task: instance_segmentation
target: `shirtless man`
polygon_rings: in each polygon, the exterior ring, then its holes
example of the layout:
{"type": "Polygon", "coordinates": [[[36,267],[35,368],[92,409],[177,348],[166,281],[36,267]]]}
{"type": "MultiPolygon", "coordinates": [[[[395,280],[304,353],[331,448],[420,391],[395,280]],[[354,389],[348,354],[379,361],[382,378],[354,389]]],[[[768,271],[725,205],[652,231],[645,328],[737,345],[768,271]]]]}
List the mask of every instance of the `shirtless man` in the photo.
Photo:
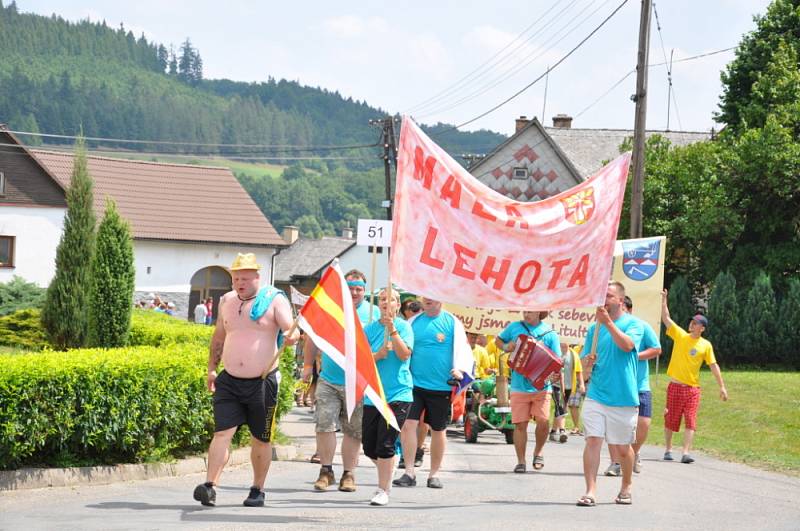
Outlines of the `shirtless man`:
{"type": "MultiPolygon", "coordinates": [[[[279,385],[279,352],[277,344],[279,330],[288,331],[292,326],[292,313],[288,300],[270,285],[259,291],[259,267],[254,254],[238,254],[231,268],[233,289],[220,299],[216,327],[211,340],[207,380],[208,390],[214,394],[213,401],[215,424],[215,433],[209,448],[206,482],[195,487],[194,499],[209,507],[216,504],[215,486],[228,459],[230,443],[239,426],[247,424],[251,433],[251,462],[254,474],[253,484],[243,505],[257,507],[263,506],[265,497],[263,487],[272,458],[271,439],[274,432],[275,414],[279,385]],[[216,370],[221,360],[225,368],[217,375],[216,370]]],[[[285,342],[290,345],[298,340],[299,334],[295,331],[285,342]]]]}

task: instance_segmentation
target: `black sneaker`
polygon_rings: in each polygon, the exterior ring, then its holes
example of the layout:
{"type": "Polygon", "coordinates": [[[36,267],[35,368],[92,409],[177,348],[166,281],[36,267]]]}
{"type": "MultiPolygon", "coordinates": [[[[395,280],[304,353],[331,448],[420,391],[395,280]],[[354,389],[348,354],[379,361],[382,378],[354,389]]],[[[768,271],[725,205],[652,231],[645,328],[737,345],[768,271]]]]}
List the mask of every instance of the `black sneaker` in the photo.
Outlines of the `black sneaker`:
{"type": "Polygon", "coordinates": [[[688,464],[692,464],[695,460],[692,456],[688,454],[684,454],[681,459],[681,463],[688,464]]]}
{"type": "Polygon", "coordinates": [[[418,468],[423,466],[423,462],[424,454],[424,450],[420,449],[419,448],[416,452],[415,457],[415,461],[414,466],[418,468]]]}
{"type": "Polygon", "coordinates": [[[428,478],[427,483],[427,487],[429,488],[440,489],[444,488],[442,483],[438,477],[431,477],[433,478],[428,478]]]}
{"type": "Polygon", "coordinates": [[[265,502],[265,494],[263,490],[257,487],[253,486],[250,490],[248,497],[244,500],[243,505],[250,507],[263,507],[265,502]]]}
{"type": "Polygon", "coordinates": [[[212,482],[207,482],[197,486],[194,491],[193,496],[196,501],[200,501],[203,506],[215,506],[216,497],[216,493],[212,482]]]}
{"type": "Polygon", "coordinates": [[[403,474],[400,478],[393,480],[392,485],[400,487],[415,487],[417,483],[415,477],[412,477],[407,474],[403,474]]]}
{"type": "Polygon", "coordinates": [[[398,464],[398,468],[401,469],[405,469],[405,462],[403,457],[400,457],[398,464]]]}

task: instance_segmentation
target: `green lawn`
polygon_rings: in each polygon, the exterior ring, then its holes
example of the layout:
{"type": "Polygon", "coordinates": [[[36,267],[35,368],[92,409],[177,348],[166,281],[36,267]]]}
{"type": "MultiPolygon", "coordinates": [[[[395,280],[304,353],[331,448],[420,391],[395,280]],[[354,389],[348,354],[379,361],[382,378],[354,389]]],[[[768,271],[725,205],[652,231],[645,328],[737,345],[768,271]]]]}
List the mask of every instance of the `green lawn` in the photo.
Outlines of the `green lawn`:
{"type": "Polygon", "coordinates": [[[224,167],[228,168],[236,174],[243,173],[257,178],[261,177],[278,178],[287,166],[281,165],[233,160],[220,157],[206,158],[183,156],[171,156],[167,155],[159,156],[144,155],[133,153],[118,153],[110,154],[100,153],[101,155],[121,158],[172,163],[224,167]]]}
{"type": "MultiPolygon", "coordinates": [[[[793,372],[741,371],[727,371],[723,370],[723,376],[729,395],[729,401],[723,402],[719,397],[718,387],[711,373],[707,370],[701,371],[701,384],[703,391],[699,413],[694,448],[727,460],[739,462],[765,469],[778,471],[800,476],[800,373],[793,372]]],[[[659,386],[655,387],[655,378],[651,373],[651,386],[653,393],[653,420],[647,443],[664,447],[663,416],[668,378],[664,372],[659,377],[659,386]]],[[[673,450],[681,451],[682,435],[677,433],[673,438],[673,450]]]]}

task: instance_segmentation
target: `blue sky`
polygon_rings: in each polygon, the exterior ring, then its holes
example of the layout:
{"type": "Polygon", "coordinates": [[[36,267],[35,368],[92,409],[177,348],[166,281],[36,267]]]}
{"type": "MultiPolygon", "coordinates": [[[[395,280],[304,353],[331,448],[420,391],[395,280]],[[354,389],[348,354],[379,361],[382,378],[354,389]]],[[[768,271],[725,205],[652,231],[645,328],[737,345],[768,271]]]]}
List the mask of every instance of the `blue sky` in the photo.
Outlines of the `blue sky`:
{"type": "MultiPolygon", "coordinates": [[[[175,0],[125,2],[90,0],[17,0],[20,11],[49,15],[54,12],[68,19],[106,20],[112,27],[124,22],[126,28],[162,43],[178,45],[188,36],[203,56],[205,77],[259,82],[271,76],[323,87],[394,112],[410,112],[419,122],[463,123],[491,108],[538,77],[594,29],[622,0],[514,0],[492,3],[481,1],[333,2],[311,1],[300,2],[175,0]]],[[[583,111],[635,67],[640,1],[629,0],[616,16],[549,76],[544,122],[549,125],[554,114],[565,113],[575,117],[573,127],[633,128],[634,104],[629,100],[635,86],[635,74],[630,76],[595,105],[583,111]]],[[[662,32],[660,37],[653,19],[650,55],[652,63],[662,62],[674,50],[675,60],[738,45],[742,34],[753,29],[752,15],[765,12],[768,0],[656,0],[662,32]]],[[[675,98],[670,111],[670,130],[707,130],[714,126],[713,118],[721,88],[719,73],[734,55],[732,51],[697,60],[673,64],[675,98]]],[[[465,128],[486,128],[509,134],[518,115],[542,116],[545,83],[541,81],[497,111],[465,128]]],[[[667,124],[667,84],[665,67],[651,67],[647,129],[664,129],[667,124]]]]}

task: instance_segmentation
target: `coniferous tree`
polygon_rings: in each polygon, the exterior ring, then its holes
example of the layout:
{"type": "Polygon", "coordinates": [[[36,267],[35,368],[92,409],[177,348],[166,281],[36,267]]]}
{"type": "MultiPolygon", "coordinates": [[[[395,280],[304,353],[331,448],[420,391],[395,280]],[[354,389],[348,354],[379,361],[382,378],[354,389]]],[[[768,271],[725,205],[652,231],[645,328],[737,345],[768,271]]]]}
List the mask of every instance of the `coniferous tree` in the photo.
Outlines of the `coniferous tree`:
{"type": "Polygon", "coordinates": [[[64,220],[64,227],[60,242],[56,252],[56,269],[55,276],[48,288],[42,315],[42,322],[51,344],[58,349],[77,348],[85,345],[87,337],[88,323],[87,314],[91,276],[91,263],[94,251],[96,218],[93,208],[93,184],[88,172],[85,144],[81,136],[76,143],[74,165],[70,185],[66,192],[67,210],[64,220]]]}
{"type": "Polygon", "coordinates": [[[92,285],[89,308],[89,345],[108,348],[124,346],[127,341],[130,327],[135,277],[133,244],[128,223],[121,217],[113,200],[107,199],[105,214],[98,228],[95,252],[92,264],[92,285]]]}
{"type": "Polygon", "coordinates": [[[740,311],[736,286],[736,281],[732,274],[725,272],[721,272],[716,277],[709,298],[708,316],[710,323],[708,335],[717,356],[731,362],[735,362],[743,353],[740,336],[740,311]]]}
{"type": "Polygon", "coordinates": [[[797,325],[800,321],[800,279],[794,278],[788,282],[787,289],[780,304],[777,319],[777,341],[780,363],[796,370],[800,370],[800,326],[797,325]]]}
{"type": "Polygon", "coordinates": [[[157,57],[158,67],[161,72],[165,72],[167,69],[169,61],[169,53],[164,45],[160,44],[157,49],[157,57]]]}
{"type": "MultiPolygon", "coordinates": [[[[689,320],[694,313],[694,308],[692,298],[692,293],[687,280],[685,276],[677,276],[669,288],[668,298],[668,302],[671,318],[677,325],[686,330],[689,320]]],[[[669,353],[671,356],[673,341],[666,334],[666,330],[662,328],[661,341],[664,353],[669,353]]]]}
{"type": "Polygon", "coordinates": [[[762,271],[757,276],[751,288],[748,292],[742,311],[742,345],[744,349],[743,361],[763,365],[775,360],[775,339],[777,311],[775,295],[771,283],[770,277],[762,271]]]}
{"type": "Polygon", "coordinates": [[[169,61],[168,74],[173,76],[177,76],[178,70],[178,63],[174,47],[170,45],[169,57],[169,61]]]}

